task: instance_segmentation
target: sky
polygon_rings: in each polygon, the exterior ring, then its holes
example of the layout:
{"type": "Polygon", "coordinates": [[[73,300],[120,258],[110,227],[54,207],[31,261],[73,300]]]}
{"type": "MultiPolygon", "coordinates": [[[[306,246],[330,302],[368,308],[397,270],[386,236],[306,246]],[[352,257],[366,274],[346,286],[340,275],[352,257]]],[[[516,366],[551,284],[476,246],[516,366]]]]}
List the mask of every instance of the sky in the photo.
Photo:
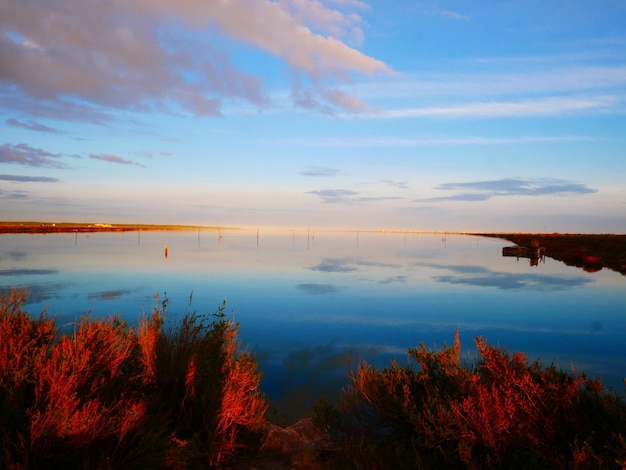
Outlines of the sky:
{"type": "Polygon", "coordinates": [[[626,0],[435,1],[431,0],[0,0],[0,220],[60,222],[185,224],[214,226],[381,230],[626,233],[626,0]]]}

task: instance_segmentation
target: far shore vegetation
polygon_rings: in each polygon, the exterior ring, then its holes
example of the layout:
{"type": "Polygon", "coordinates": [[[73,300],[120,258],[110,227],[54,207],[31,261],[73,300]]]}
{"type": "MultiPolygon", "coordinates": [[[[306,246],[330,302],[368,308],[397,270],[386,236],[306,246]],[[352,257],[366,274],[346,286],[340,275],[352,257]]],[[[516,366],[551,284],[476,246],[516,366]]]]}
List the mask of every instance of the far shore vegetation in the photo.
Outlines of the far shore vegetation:
{"type": "MultiPolygon", "coordinates": [[[[240,455],[254,453],[268,428],[267,415],[269,401],[259,389],[261,374],[254,356],[241,347],[237,325],[224,314],[225,304],[209,315],[198,314],[189,306],[182,317],[170,317],[166,299],[156,297],[153,312],[131,327],[116,316],[95,319],[87,315],[76,322],[72,332],[60,332],[52,315],[32,315],[23,309],[27,291],[12,289],[0,298],[0,468],[13,469],[76,468],[103,469],[230,468],[240,455]]],[[[626,467],[626,403],[624,394],[604,387],[601,381],[575,371],[567,372],[536,362],[529,363],[523,352],[510,353],[488,344],[481,336],[474,341],[479,355],[472,364],[462,358],[458,331],[453,345],[433,351],[422,345],[408,349],[408,362],[377,370],[363,361],[349,376],[350,384],[335,404],[321,398],[311,412],[311,420],[330,444],[317,468],[364,469],[504,469],[621,469],[626,467]]]]}
{"type": "Polygon", "coordinates": [[[186,225],[176,225],[172,224],[168,225],[150,224],[127,224],[93,223],[55,222],[44,222],[22,221],[17,222],[7,221],[0,221],[0,234],[7,233],[39,233],[43,234],[47,233],[102,232],[148,231],[165,230],[177,231],[192,230],[239,230],[235,227],[208,226],[186,225]]]}

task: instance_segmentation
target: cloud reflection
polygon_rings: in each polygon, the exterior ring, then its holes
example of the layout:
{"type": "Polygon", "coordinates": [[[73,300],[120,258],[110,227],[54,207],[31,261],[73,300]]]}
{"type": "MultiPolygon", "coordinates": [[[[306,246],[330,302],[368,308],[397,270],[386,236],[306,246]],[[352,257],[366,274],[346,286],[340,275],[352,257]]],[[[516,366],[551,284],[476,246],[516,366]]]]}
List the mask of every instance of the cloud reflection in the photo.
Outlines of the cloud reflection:
{"type": "Polygon", "coordinates": [[[17,268],[13,269],[0,270],[0,276],[13,276],[36,275],[47,275],[56,274],[60,271],[51,269],[34,269],[22,268],[20,269],[17,268]]]}
{"type": "Polygon", "coordinates": [[[115,300],[123,296],[131,293],[131,291],[126,289],[118,289],[116,290],[111,290],[103,291],[95,293],[88,294],[88,300],[95,300],[104,301],[115,300]]]}
{"type": "Polygon", "coordinates": [[[339,287],[330,284],[308,283],[298,284],[296,288],[308,294],[313,295],[323,295],[336,293],[340,291],[339,287]]]}
{"type": "Polygon", "coordinates": [[[570,288],[581,287],[594,281],[584,277],[530,273],[511,273],[494,271],[480,266],[459,266],[429,265],[432,267],[452,271],[454,274],[447,275],[433,276],[434,280],[444,283],[485,287],[493,287],[504,290],[515,289],[549,290],[550,291],[572,289],[570,288]]]}
{"type": "Polygon", "coordinates": [[[319,264],[306,268],[310,270],[329,273],[346,273],[358,271],[360,267],[389,268],[396,268],[400,266],[396,264],[360,260],[351,258],[323,258],[319,264]]]}
{"type": "Polygon", "coordinates": [[[376,357],[382,352],[374,347],[366,348],[330,343],[309,347],[293,348],[284,355],[283,349],[264,349],[257,352],[257,356],[264,371],[262,386],[271,399],[276,415],[271,419],[281,425],[290,424],[309,414],[315,403],[322,396],[331,401],[338,401],[341,388],[348,385],[347,373],[354,368],[363,357],[376,357]],[[267,362],[273,362],[275,367],[270,366],[267,362]]]}
{"type": "Polygon", "coordinates": [[[308,268],[313,271],[317,271],[331,273],[343,273],[352,272],[357,270],[357,268],[350,265],[355,263],[350,259],[346,258],[323,258],[319,264],[308,268]]]}
{"type": "MultiPolygon", "coordinates": [[[[19,288],[28,291],[28,295],[23,305],[38,304],[54,299],[61,299],[61,293],[65,292],[69,287],[69,284],[63,283],[47,283],[42,284],[20,285],[19,288]]],[[[3,295],[11,290],[12,287],[8,287],[0,287],[0,295],[3,295]]]]}

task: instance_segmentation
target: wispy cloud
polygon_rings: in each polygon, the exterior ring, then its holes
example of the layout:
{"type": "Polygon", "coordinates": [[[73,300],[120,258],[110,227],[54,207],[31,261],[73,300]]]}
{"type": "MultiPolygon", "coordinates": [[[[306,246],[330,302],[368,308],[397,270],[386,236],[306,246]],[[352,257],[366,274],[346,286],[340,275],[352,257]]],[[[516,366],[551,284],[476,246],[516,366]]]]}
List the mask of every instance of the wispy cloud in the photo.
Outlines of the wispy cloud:
{"type": "Polygon", "coordinates": [[[344,137],[306,139],[291,139],[276,141],[280,144],[303,145],[310,147],[339,148],[382,147],[409,147],[432,146],[493,145],[547,143],[572,142],[591,142],[599,140],[597,137],[575,135],[535,136],[523,136],[501,137],[476,136],[458,137],[451,136],[429,137],[422,137],[366,136],[357,139],[344,137]]]}
{"type": "Polygon", "coordinates": [[[306,194],[313,194],[319,196],[324,203],[335,204],[344,204],[349,205],[368,202],[375,202],[389,200],[397,200],[402,198],[394,196],[365,196],[356,191],[344,189],[324,189],[320,190],[308,191],[306,194]]]}
{"type": "Polygon", "coordinates": [[[318,177],[332,177],[338,175],[340,172],[340,170],[336,168],[323,167],[315,166],[310,166],[298,173],[303,176],[318,177]]]}
{"type": "Polygon", "coordinates": [[[322,199],[324,203],[334,203],[351,204],[355,202],[356,198],[359,194],[358,192],[352,190],[340,189],[324,189],[322,190],[311,191],[307,194],[313,194],[318,196],[322,199]]]}
{"type": "Polygon", "coordinates": [[[463,66],[478,70],[476,72],[442,73],[421,73],[413,75],[405,75],[388,83],[378,82],[359,84],[356,88],[357,92],[366,99],[371,100],[383,98],[404,103],[454,100],[457,104],[461,99],[467,103],[467,96],[477,97],[483,102],[503,102],[535,99],[540,100],[571,97],[581,99],[606,96],[623,96],[623,90],[626,85],[626,65],[581,65],[581,61],[593,60],[593,57],[549,56],[510,57],[493,57],[472,59],[463,66]]]}
{"type": "Polygon", "coordinates": [[[446,191],[461,191],[456,194],[415,200],[415,202],[467,201],[484,201],[495,197],[512,196],[565,196],[589,194],[598,191],[584,184],[558,179],[532,179],[508,178],[496,180],[469,182],[444,183],[436,187],[436,189],[446,191]]]}
{"type": "Polygon", "coordinates": [[[394,119],[436,117],[449,118],[480,118],[556,116],[577,113],[606,111],[617,106],[620,102],[619,97],[612,95],[604,95],[591,97],[552,97],[510,101],[478,102],[444,106],[405,108],[382,110],[370,113],[364,113],[354,116],[359,118],[394,119]]]}
{"type": "Polygon", "coordinates": [[[25,191],[21,190],[7,191],[0,189],[0,198],[2,199],[17,200],[27,199],[29,194],[25,191]]]}
{"type": "Polygon", "coordinates": [[[387,185],[400,189],[408,189],[409,185],[407,181],[396,181],[388,179],[380,179],[379,181],[384,184],[387,185]]]}
{"type": "Polygon", "coordinates": [[[11,127],[17,127],[37,132],[52,133],[61,133],[61,131],[41,124],[33,121],[27,122],[23,122],[13,118],[6,120],[6,124],[11,127]]]}
{"type": "Polygon", "coordinates": [[[464,15],[454,11],[448,10],[441,10],[440,13],[441,16],[452,19],[457,20],[467,21],[471,20],[471,16],[469,15],[464,15]]]}
{"type": "Polygon", "coordinates": [[[37,148],[32,147],[27,144],[12,145],[7,143],[0,146],[0,163],[11,163],[33,167],[43,167],[63,169],[68,167],[58,160],[64,155],[57,153],[53,153],[37,148]]]}
{"type": "Polygon", "coordinates": [[[41,176],[36,176],[14,175],[0,174],[0,180],[6,181],[23,182],[41,182],[48,183],[57,182],[61,181],[58,178],[41,176]]]}
{"type": "Polygon", "coordinates": [[[90,153],[89,158],[100,160],[112,163],[127,165],[134,165],[143,167],[145,166],[135,162],[116,155],[110,154],[104,154],[106,153],[100,154],[90,153]]]}

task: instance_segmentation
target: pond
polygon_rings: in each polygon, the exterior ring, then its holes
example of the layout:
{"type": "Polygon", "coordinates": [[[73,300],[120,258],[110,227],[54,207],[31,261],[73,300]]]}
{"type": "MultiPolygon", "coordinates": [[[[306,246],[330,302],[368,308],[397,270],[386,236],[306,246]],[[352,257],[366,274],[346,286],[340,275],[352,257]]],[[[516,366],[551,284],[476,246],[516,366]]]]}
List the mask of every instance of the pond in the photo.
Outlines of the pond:
{"type": "Polygon", "coordinates": [[[93,316],[118,315],[132,323],[153,309],[156,293],[161,301],[167,296],[170,315],[181,315],[189,306],[200,313],[215,313],[225,299],[228,313],[239,323],[243,345],[254,352],[264,375],[261,385],[272,401],[277,422],[291,422],[311,411],[314,401],[322,395],[332,400],[347,383],[346,375],[362,359],[383,368],[392,359],[405,362],[408,348],[422,343],[431,348],[451,344],[458,328],[463,352],[470,360],[476,352],[472,341],[478,336],[509,351],[523,351],[531,361],[539,357],[544,366],[554,363],[563,369],[584,371],[622,392],[626,369],[626,277],[606,269],[591,274],[546,257],[533,267],[528,259],[501,256],[507,241],[466,235],[407,232],[343,232],[306,230],[272,231],[242,230],[157,231],[112,233],[0,234],[0,289],[23,285],[32,291],[25,309],[36,315],[46,307],[60,325],[67,325],[91,310],[93,316]]]}

